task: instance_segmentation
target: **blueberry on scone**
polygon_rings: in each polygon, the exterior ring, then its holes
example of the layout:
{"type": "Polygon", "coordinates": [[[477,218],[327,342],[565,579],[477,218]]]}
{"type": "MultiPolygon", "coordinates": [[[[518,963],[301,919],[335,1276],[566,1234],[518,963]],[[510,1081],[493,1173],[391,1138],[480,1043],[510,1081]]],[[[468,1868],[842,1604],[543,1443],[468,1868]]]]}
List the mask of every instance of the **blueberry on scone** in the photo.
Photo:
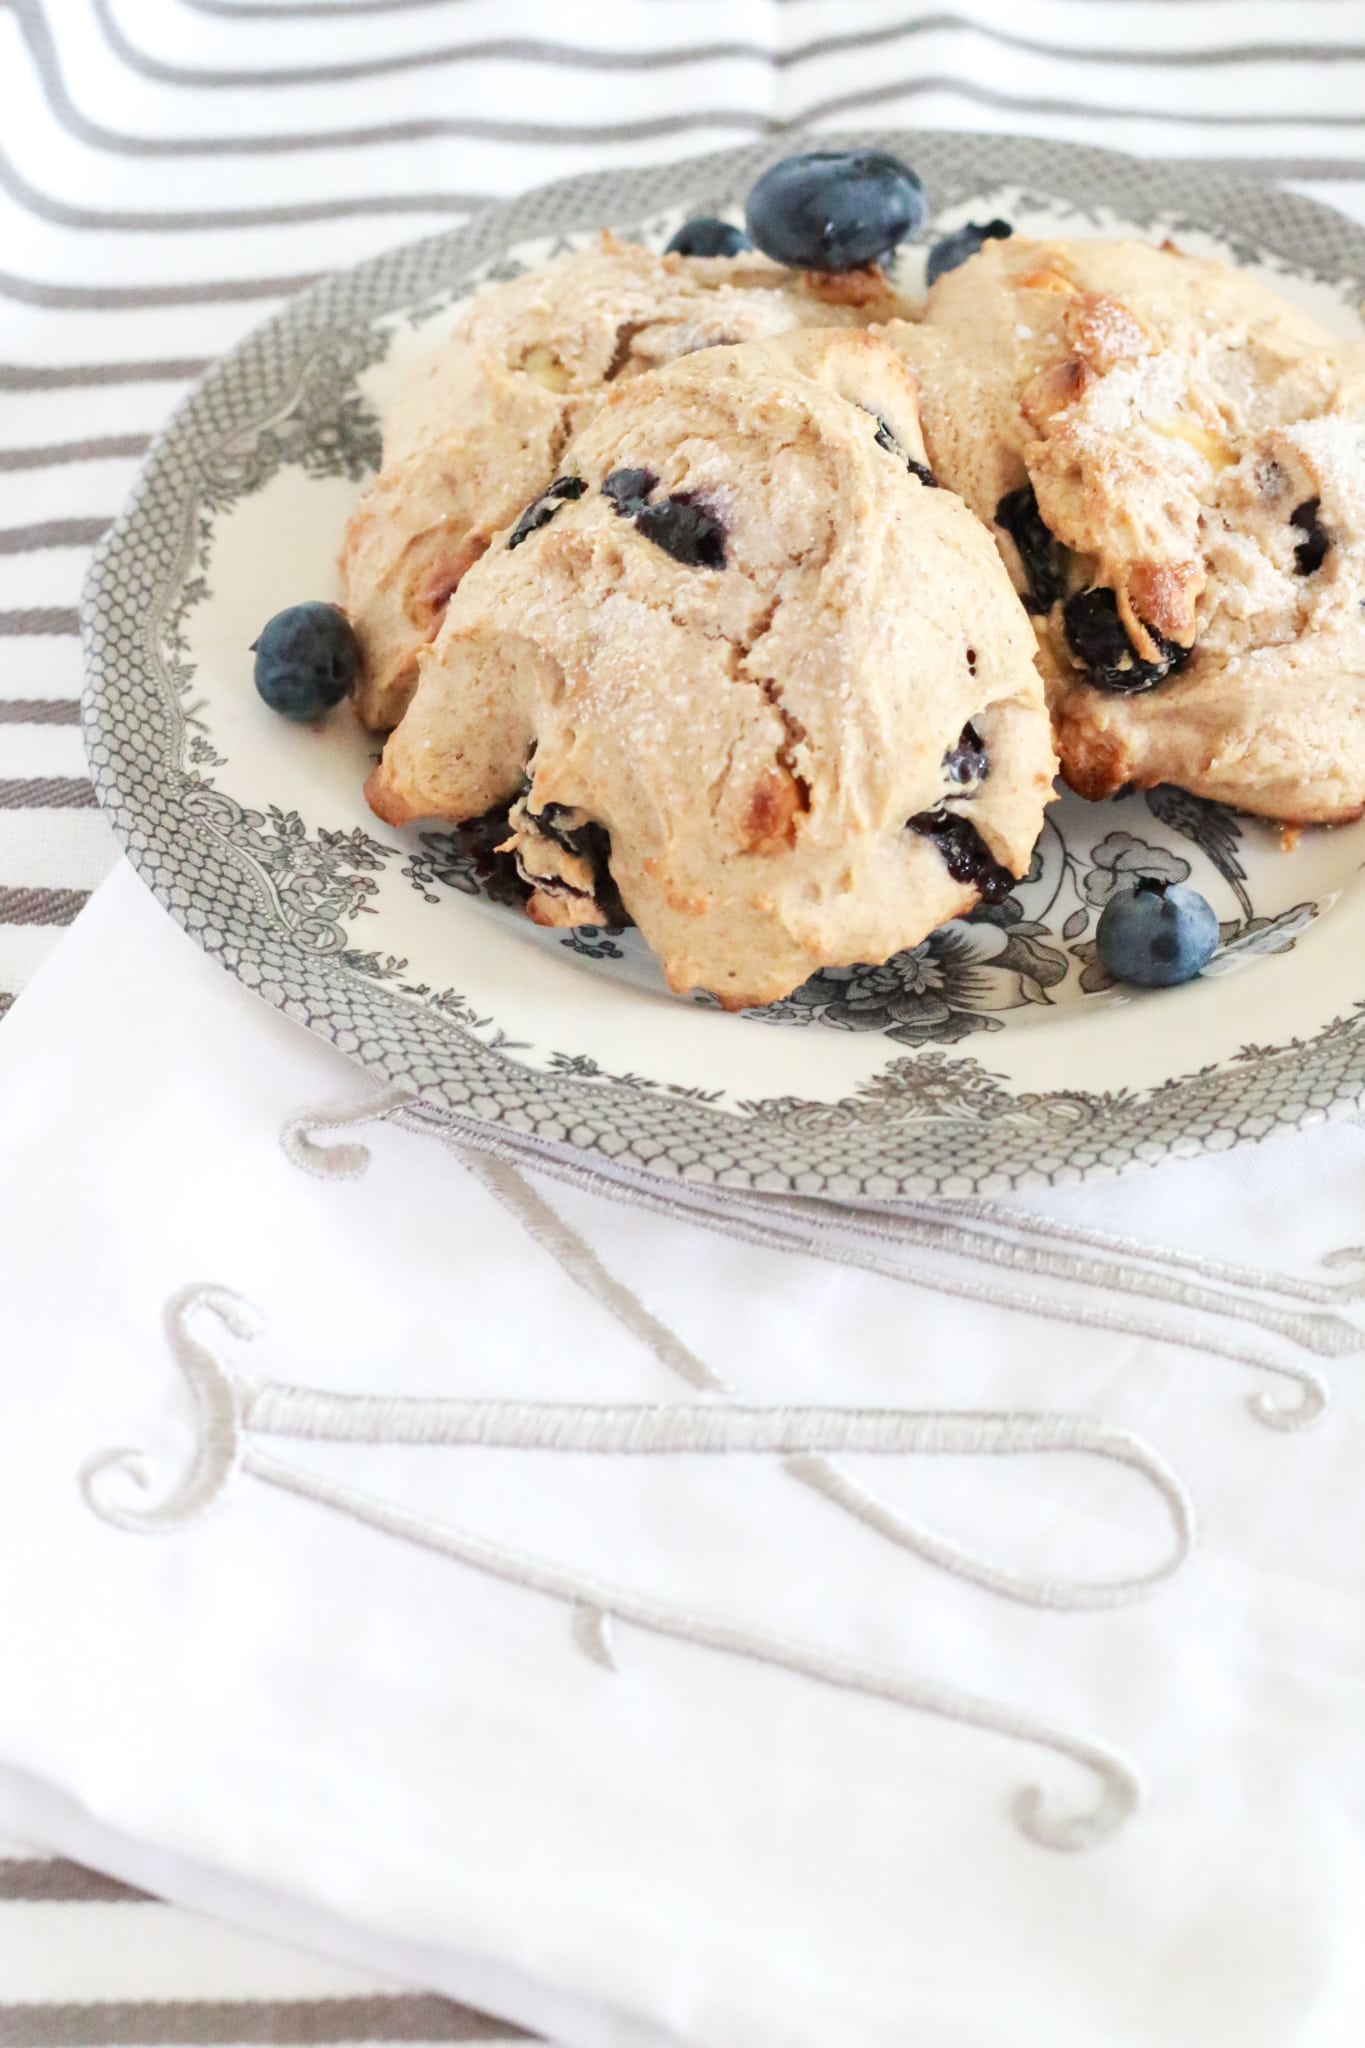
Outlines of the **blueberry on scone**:
{"type": "Polygon", "coordinates": [[[1033,487],[1026,485],[1002,495],[995,508],[992,519],[1013,541],[1022,575],[1022,594],[1026,608],[1032,613],[1046,615],[1066,592],[1066,567],[1061,548],[1042,521],[1033,487]]]}
{"type": "Polygon", "coordinates": [[[928,465],[903,449],[890,425],[886,420],[875,415],[875,444],[896,459],[904,462],[908,470],[927,488],[936,488],[938,481],[928,465]]]}
{"type": "Polygon", "coordinates": [[[586,486],[582,479],[574,476],[565,476],[555,480],[523,511],[508,535],[505,544],[510,550],[518,547],[533,533],[547,525],[564,502],[570,502],[583,494],[586,486]]]}
{"type": "Polygon", "coordinates": [[[996,217],[983,225],[969,222],[939,239],[931,248],[926,262],[926,283],[931,286],[940,276],[964,263],[979,252],[987,241],[1008,238],[1013,232],[1011,224],[996,217]]]}
{"type": "Polygon", "coordinates": [[[689,492],[674,493],[658,503],[645,505],[634,515],[635,528],[680,563],[716,570],[724,569],[726,560],[725,530],[722,520],[689,492]]]}
{"type": "Polygon", "coordinates": [[[779,999],[823,966],[881,962],[982,901],[997,902],[1029,868],[1056,766],[1031,629],[988,532],[949,491],[925,488],[914,378],[875,335],[828,330],[692,355],[623,385],[561,459],[587,485],[519,550],[491,549],[465,576],[423,667],[416,696],[367,788],[372,806],[393,825],[424,817],[459,821],[512,802],[509,843],[532,890],[529,915],[546,926],[601,924],[629,913],[677,990],[706,990],[732,1009],[779,999]]]}
{"type": "Polygon", "coordinates": [[[1290,515],[1290,522],[1304,537],[1294,545],[1295,572],[1304,577],[1314,575],[1323,567],[1331,544],[1330,537],[1321,523],[1321,498],[1316,496],[1301,503],[1290,515]]]}
{"type": "Polygon", "coordinates": [[[666,245],[666,253],[676,253],[691,257],[728,257],[751,251],[755,245],[741,228],[723,219],[713,216],[700,216],[683,223],[666,245]]]}
{"type": "Polygon", "coordinates": [[[1115,693],[1130,694],[1151,690],[1188,659],[1189,650],[1171,642],[1148,625],[1147,636],[1156,651],[1152,659],[1140,656],[1123,623],[1114,591],[1101,585],[1076,591],[1063,603],[1062,614],[1067,644],[1090,683],[1115,693]]]}
{"type": "Polygon", "coordinates": [[[653,471],[641,468],[623,467],[604,477],[601,488],[618,515],[633,518],[644,509],[658,483],[658,478],[653,471]]]}

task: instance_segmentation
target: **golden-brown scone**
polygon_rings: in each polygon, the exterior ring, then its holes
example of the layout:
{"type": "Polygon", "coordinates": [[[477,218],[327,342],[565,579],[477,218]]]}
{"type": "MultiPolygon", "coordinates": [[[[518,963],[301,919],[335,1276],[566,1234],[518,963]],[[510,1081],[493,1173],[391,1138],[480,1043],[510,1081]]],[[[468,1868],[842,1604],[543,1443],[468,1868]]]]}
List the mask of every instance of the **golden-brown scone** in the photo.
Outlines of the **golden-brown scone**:
{"type": "Polygon", "coordinates": [[[920,371],[926,439],[937,473],[995,528],[1008,566],[1036,615],[1064,776],[1087,797],[1166,781],[1274,818],[1330,821],[1358,814],[1365,796],[1365,346],[1335,337],[1253,277],[1172,249],[1098,240],[1044,243],[996,240],[931,288],[922,326],[893,325],[888,335],[920,371]]]}
{"type": "Polygon", "coordinates": [[[383,731],[398,723],[415,685],[417,654],[438,629],[451,593],[496,531],[555,477],[562,451],[613,383],[692,350],[762,337],[806,325],[844,326],[890,317],[897,304],[880,272],[829,281],[789,271],[756,254],[723,259],[662,256],[605,235],[598,243],[475,297],[444,344],[417,366],[385,423],[383,468],[358,504],[349,525],[340,559],[347,607],[365,659],[356,705],[364,724],[383,731]]]}
{"type": "Polygon", "coordinates": [[[511,837],[541,923],[603,923],[617,891],[677,990],[708,989],[730,1008],[778,999],[825,965],[882,961],[1027,871],[1056,767],[1031,630],[987,531],[952,494],[927,482],[913,376],[870,332],[830,331],[708,351],[617,386],[562,460],[559,493],[536,504],[469,570],[422,665],[418,691],[370,783],[370,801],[385,820],[466,819],[512,801],[511,837]]]}

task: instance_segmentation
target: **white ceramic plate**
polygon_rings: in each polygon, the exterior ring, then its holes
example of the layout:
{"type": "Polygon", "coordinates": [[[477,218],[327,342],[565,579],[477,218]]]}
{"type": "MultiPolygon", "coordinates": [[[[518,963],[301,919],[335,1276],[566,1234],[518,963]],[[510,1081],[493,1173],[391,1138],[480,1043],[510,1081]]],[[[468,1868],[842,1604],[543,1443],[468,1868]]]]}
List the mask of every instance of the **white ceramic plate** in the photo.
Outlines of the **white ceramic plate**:
{"type": "MultiPolygon", "coordinates": [[[[772,1010],[739,1017],[668,995],[638,935],[544,933],[486,895],[477,854],[457,833],[383,828],[360,795],[374,743],[344,711],[320,735],[277,720],[255,698],[248,646],[270,613],[301,598],[333,595],[340,533],[361,481],[378,459],[382,410],[405,366],[444,335],[453,303],[609,226],[659,246],[687,214],[735,208],[762,167],[794,146],[790,138],[748,150],[560,183],[321,284],[248,339],[211,371],[154,448],[127,512],[100,548],[85,592],[86,740],[100,798],[133,861],[171,914],[239,979],[372,1070],[445,1110],[534,1144],[719,1187],[864,1201],[997,1193],[1251,1139],[1365,1099],[1365,826],[1308,833],[1286,854],[1276,830],[1171,790],[1091,805],[1067,795],[1052,808],[1031,876],[1005,905],[953,926],[883,967],[827,973],[772,1010]],[[1204,979],[1151,996],[1095,986],[1094,922],[1117,877],[1135,867],[1193,881],[1217,907],[1226,941],[1204,979]]],[[[876,136],[921,169],[935,208],[921,242],[968,218],[1004,214],[1023,232],[1162,234],[1260,271],[1338,330],[1355,333],[1365,285],[1365,232],[1313,202],[1200,165],[1157,165],[1057,144],[943,134],[876,136]]],[[[902,258],[911,282],[923,247],[902,258]]]]}

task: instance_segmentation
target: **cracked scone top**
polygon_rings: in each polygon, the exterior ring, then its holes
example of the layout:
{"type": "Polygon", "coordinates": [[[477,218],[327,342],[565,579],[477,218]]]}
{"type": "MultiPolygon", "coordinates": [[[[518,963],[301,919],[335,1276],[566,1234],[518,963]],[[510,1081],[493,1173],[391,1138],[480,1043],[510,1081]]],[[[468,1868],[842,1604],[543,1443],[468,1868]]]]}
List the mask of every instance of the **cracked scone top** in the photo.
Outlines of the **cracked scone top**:
{"type": "Polygon", "coordinates": [[[449,597],[490,536],[554,478],[562,451],[613,382],[698,348],[759,338],[804,325],[857,324],[895,312],[895,300],[874,276],[825,280],[785,269],[758,255],[712,260],[659,255],[604,235],[597,243],[476,296],[457,321],[445,344],[416,366],[385,423],[383,468],[358,504],[348,527],[341,560],[346,606],[360,642],[364,667],[356,702],[362,721],[376,730],[396,725],[413,693],[419,651],[437,632],[449,597]]]}
{"type": "Polygon", "coordinates": [[[372,805],[391,824],[427,816],[460,821],[512,802],[511,833],[539,923],[608,923],[617,891],[677,990],[706,989],[732,1008],[779,999],[824,965],[881,962],[1027,871],[1056,767],[1031,629],[985,527],[927,476],[912,375],[870,332],[824,331],[694,355],[616,389],[566,456],[555,490],[500,536],[465,578],[423,663],[417,695],[368,786],[372,805]]]}
{"type": "Polygon", "coordinates": [[[1165,782],[1275,818],[1333,821],[1358,815],[1365,797],[1365,347],[1333,336],[1252,276],[1172,250],[1105,240],[1040,243],[1017,239],[994,242],[930,290],[924,324],[892,332],[921,375],[925,437],[939,475],[997,528],[1003,553],[1036,615],[1064,776],[1086,797],[1165,782]]]}

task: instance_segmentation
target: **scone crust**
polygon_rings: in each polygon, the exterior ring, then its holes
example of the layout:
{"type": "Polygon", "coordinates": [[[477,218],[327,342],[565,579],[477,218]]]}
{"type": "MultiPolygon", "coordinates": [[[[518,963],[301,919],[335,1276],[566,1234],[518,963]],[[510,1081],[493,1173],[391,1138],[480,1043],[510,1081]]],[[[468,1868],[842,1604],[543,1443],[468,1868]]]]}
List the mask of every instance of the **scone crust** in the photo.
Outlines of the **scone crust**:
{"type": "Polygon", "coordinates": [[[1017,877],[1027,871],[1056,767],[1031,629],[986,530],[953,495],[928,483],[913,377],[893,352],[866,331],[821,331],[697,354],[615,388],[563,461],[584,488],[515,548],[500,534],[466,577],[424,662],[413,707],[389,741],[368,792],[381,817],[466,819],[518,798],[512,831],[542,922],[601,921],[583,829],[589,821],[610,837],[610,877],[676,990],[706,989],[731,1008],[774,1001],[825,965],[880,962],[976,904],[979,889],[953,875],[938,842],[908,824],[936,811],[971,824],[990,859],[1017,877]],[[724,535],[723,568],[678,561],[601,487],[621,471],[645,472],[652,507],[678,501],[713,517],[724,535]],[[970,789],[949,779],[944,760],[971,726],[989,767],[970,789]]]}
{"type": "Polygon", "coordinates": [[[340,563],[346,606],[360,642],[364,667],[356,702],[362,722],[386,731],[398,723],[415,687],[418,655],[439,629],[450,595],[496,531],[553,479],[565,447],[614,384],[691,350],[781,333],[793,327],[855,325],[890,316],[896,303],[884,279],[862,274],[840,294],[756,255],[705,259],[663,256],[605,234],[598,243],[477,296],[458,319],[445,343],[415,369],[386,420],[382,470],[356,506],[345,536],[340,563]]]}
{"type": "MultiPolygon", "coordinates": [[[[1365,346],[1335,337],[1256,278],[1170,248],[1101,240],[1042,242],[995,241],[931,289],[922,325],[896,324],[888,336],[919,371],[927,445],[938,472],[987,521],[1016,493],[1032,493],[1042,525],[1057,543],[1057,591],[1043,591],[1037,623],[1064,777],[1086,797],[1165,781],[1275,819],[1334,822],[1357,815],[1365,803],[1365,435],[1365,346]],[[1136,659],[1169,671],[1154,687],[1129,694],[1093,684],[1072,647],[1061,597],[1094,587],[1113,592],[1118,622],[1136,659]]],[[[1037,598],[1015,539],[997,524],[998,543],[1021,593],[1037,598]]]]}

